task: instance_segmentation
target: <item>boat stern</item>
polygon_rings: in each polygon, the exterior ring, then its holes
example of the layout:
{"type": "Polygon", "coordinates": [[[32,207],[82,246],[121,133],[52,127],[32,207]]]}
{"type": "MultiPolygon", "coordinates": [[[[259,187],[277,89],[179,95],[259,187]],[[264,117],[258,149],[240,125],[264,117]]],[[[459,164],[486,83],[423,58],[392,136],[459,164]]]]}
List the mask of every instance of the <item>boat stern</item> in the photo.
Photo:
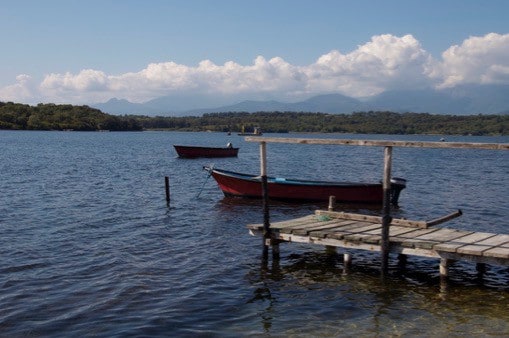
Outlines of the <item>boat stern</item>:
{"type": "Polygon", "coordinates": [[[400,194],[402,190],[406,188],[406,183],[407,181],[405,179],[401,178],[393,177],[395,178],[391,178],[391,203],[394,207],[398,207],[399,205],[398,203],[400,194]]]}

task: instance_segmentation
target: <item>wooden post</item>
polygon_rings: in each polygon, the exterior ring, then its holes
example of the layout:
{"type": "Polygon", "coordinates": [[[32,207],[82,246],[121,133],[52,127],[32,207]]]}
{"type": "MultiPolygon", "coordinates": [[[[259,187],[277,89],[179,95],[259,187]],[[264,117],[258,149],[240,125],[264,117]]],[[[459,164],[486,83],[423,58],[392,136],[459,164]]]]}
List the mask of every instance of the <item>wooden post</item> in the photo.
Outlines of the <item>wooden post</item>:
{"type": "Polygon", "coordinates": [[[383,189],[383,216],[382,220],[381,243],[381,265],[382,275],[386,275],[388,268],[388,261],[390,249],[389,236],[389,230],[390,224],[392,220],[390,206],[390,186],[392,155],[392,146],[386,146],[384,153],[384,166],[383,189]]]}
{"type": "Polygon", "coordinates": [[[348,253],[344,253],[343,257],[343,261],[344,269],[343,274],[348,274],[350,270],[352,262],[352,259],[350,254],[348,253]]]}
{"type": "MultiPolygon", "coordinates": [[[[335,200],[336,200],[335,196],[329,196],[329,200],[328,211],[334,211],[335,200]]],[[[327,246],[325,247],[326,251],[326,254],[331,256],[336,254],[336,247],[334,246],[327,246]]]]}
{"type": "Polygon", "coordinates": [[[167,176],[165,176],[165,185],[166,199],[168,206],[170,202],[170,194],[169,177],[167,176]]]}
{"type": "Polygon", "coordinates": [[[327,245],[325,247],[325,251],[327,255],[332,256],[336,255],[337,251],[335,246],[331,246],[327,245]]]}
{"type": "Polygon", "coordinates": [[[260,172],[262,184],[262,197],[264,225],[263,232],[263,258],[266,259],[268,258],[268,247],[271,243],[270,223],[269,218],[268,188],[267,175],[266,152],[266,143],[261,141],[260,146],[260,172]]]}
{"type": "Polygon", "coordinates": [[[442,258],[440,260],[439,272],[441,281],[442,280],[447,280],[449,273],[449,267],[452,261],[450,259],[442,258]]]}
{"type": "Polygon", "coordinates": [[[403,254],[399,254],[398,257],[398,267],[400,270],[404,270],[406,267],[407,259],[407,255],[403,254]]]}
{"type": "Polygon", "coordinates": [[[329,196],[329,200],[328,211],[334,211],[334,207],[336,202],[336,197],[334,196],[329,196]]]}
{"type": "Polygon", "coordinates": [[[476,263],[476,270],[480,279],[482,279],[484,275],[486,272],[486,264],[484,263],[476,263]]]}

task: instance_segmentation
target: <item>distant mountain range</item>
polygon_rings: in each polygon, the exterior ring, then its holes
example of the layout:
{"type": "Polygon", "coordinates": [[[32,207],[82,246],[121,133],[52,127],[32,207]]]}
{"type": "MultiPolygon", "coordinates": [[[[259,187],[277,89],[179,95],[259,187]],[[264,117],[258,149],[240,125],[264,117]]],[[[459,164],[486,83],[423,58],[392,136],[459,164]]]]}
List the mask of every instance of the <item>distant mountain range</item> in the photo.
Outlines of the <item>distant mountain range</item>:
{"type": "Polygon", "coordinates": [[[376,96],[360,100],[339,94],[329,94],[315,96],[303,101],[290,103],[281,102],[273,100],[267,101],[259,101],[247,100],[235,104],[214,106],[214,101],[212,97],[166,96],[142,103],[132,103],[126,100],[111,99],[107,102],[89,105],[106,113],[115,114],[126,114],[156,116],[199,116],[205,113],[222,112],[240,112],[279,111],[337,113],[351,113],[357,111],[382,111],[461,115],[486,114],[509,114],[509,85],[467,85],[443,90],[415,90],[387,91],[376,96]],[[202,102],[204,107],[196,108],[197,102],[202,102]]]}

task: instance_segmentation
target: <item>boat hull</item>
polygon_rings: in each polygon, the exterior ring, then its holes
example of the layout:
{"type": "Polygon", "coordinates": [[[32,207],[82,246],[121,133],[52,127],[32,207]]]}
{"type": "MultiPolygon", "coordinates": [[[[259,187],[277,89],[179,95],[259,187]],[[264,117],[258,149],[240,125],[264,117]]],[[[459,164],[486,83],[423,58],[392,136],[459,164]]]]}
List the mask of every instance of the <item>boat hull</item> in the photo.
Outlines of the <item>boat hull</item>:
{"type": "Polygon", "coordinates": [[[234,157],[238,156],[239,148],[227,147],[222,148],[220,147],[209,147],[193,146],[189,146],[173,145],[179,157],[184,158],[214,157],[234,157]]]}
{"type": "MultiPolygon", "coordinates": [[[[268,193],[268,197],[272,199],[292,201],[328,201],[330,196],[335,196],[337,202],[350,203],[376,203],[381,204],[383,201],[383,184],[375,183],[330,182],[297,180],[281,178],[267,177],[268,193]]],[[[216,181],[225,196],[231,196],[249,198],[262,198],[262,188],[261,179],[259,176],[244,174],[218,169],[213,169],[207,168],[216,181]]],[[[393,204],[397,204],[397,200],[399,197],[399,192],[405,186],[401,186],[393,204]]]]}

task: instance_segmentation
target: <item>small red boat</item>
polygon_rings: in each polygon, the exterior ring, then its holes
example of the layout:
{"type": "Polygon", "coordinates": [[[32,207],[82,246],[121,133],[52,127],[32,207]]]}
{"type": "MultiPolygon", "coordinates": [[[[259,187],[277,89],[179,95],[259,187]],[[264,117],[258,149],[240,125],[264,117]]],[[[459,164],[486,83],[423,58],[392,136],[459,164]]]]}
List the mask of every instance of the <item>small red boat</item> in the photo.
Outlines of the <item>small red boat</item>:
{"type": "Polygon", "coordinates": [[[234,157],[238,156],[239,148],[235,148],[230,145],[226,147],[213,147],[193,146],[173,145],[179,157],[186,158],[211,157],[234,157]]]}
{"type": "MultiPolygon", "coordinates": [[[[337,202],[350,203],[376,203],[383,204],[383,187],[382,183],[363,183],[341,182],[314,181],[273,177],[267,177],[268,187],[268,195],[270,199],[286,200],[291,201],[328,201],[330,196],[335,196],[337,202]]],[[[204,167],[214,178],[225,196],[230,196],[250,198],[262,198],[262,191],[261,176],[240,173],[209,167],[204,167]]],[[[406,180],[399,178],[393,178],[391,181],[391,203],[397,206],[400,193],[406,186],[406,180]]]]}

